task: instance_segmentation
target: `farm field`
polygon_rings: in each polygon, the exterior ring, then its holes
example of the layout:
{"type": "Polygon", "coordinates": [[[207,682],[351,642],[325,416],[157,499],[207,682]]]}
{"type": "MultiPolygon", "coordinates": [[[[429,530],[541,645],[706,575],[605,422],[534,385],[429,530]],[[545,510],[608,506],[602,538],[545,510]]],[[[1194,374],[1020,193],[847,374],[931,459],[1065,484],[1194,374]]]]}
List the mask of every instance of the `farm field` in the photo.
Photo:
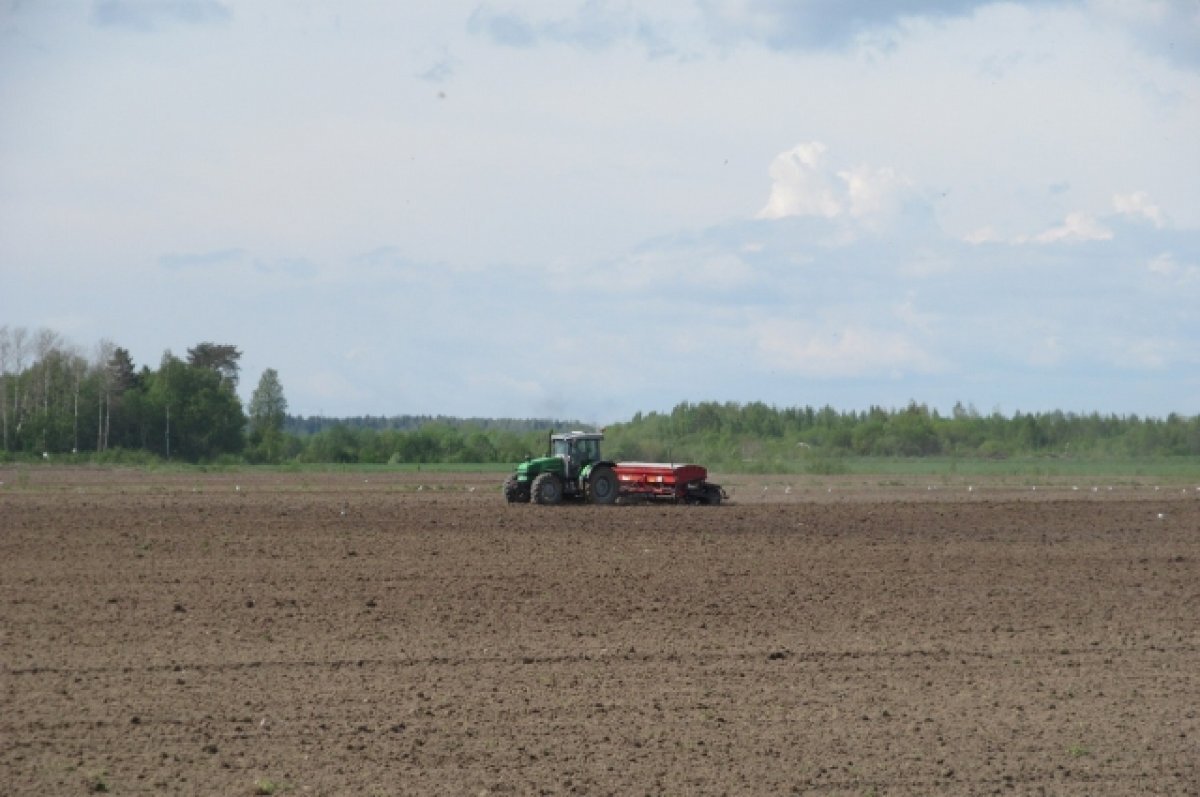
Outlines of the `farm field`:
{"type": "Polygon", "coordinates": [[[1200,492],[1195,484],[1138,479],[1044,484],[845,477],[713,476],[732,493],[723,507],[506,505],[499,474],[386,472],[218,473],[0,466],[0,784],[6,794],[653,794],[1200,794],[1200,492]]]}

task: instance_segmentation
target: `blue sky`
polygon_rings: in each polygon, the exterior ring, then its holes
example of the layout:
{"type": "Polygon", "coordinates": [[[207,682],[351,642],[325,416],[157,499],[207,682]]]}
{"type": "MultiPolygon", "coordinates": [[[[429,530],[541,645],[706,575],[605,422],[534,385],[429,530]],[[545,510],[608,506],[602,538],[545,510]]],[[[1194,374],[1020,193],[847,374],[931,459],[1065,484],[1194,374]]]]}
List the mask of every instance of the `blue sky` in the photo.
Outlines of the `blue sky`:
{"type": "Polygon", "coordinates": [[[206,340],[240,346],[246,397],[266,367],[277,368],[293,413],[550,416],[609,422],[688,399],[838,407],[974,404],[981,412],[1063,411],[1200,414],[1200,2],[1081,0],[1000,3],[741,0],[439,2],[144,0],[0,2],[0,325],[53,328],[89,354],[103,337],[129,349],[139,366],[206,340]]]}

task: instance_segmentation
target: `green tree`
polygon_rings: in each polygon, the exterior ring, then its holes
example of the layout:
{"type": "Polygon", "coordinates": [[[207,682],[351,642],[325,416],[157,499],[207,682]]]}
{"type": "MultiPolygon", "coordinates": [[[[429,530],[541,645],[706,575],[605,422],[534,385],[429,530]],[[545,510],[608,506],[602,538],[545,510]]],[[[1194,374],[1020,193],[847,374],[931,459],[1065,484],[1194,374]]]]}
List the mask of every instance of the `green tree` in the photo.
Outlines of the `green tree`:
{"type": "Polygon", "coordinates": [[[248,406],[251,458],[269,462],[279,462],[285,443],[283,429],[287,412],[287,402],[276,370],[268,367],[261,376],[258,385],[252,394],[248,406]]]}
{"type": "Polygon", "coordinates": [[[145,408],[152,420],[148,423],[148,442],[159,453],[192,461],[214,458],[222,454],[238,454],[244,449],[246,420],[239,400],[215,370],[189,365],[167,354],[159,370],[147,379],[147,402],[145,408]]]}
{"type": "Polygon", "coordinates": [[[241,352],[234,345],[203,342],[188,350],[188,364],[194,367],[209,369],[217,373],[221,379],[221,384],[232,391],[236,389],[239,377],[241,352]]]}

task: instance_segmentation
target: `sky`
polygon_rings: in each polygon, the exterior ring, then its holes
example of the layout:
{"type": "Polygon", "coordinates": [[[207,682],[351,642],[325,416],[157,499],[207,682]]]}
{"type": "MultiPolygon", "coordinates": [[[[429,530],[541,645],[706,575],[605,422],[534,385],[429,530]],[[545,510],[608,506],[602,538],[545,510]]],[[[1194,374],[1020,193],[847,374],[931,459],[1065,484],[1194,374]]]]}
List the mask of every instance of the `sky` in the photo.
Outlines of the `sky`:
{"type": "Polygon", "coordinates": [[[548,417],[609,423],[690,400],[861,409],[922,403],[945,412],[959,402],[982,411],[1200,415],[1200,0],[1025,0],[1021,2],[821,0],[447,0],[397,3],[386,0],[0,0],[0,326],[54,329],[90,357],[104,338],[128,349],[139,368],[206,340],[240,347],[243,397],[274,367],[293,414],[548,417]]]}

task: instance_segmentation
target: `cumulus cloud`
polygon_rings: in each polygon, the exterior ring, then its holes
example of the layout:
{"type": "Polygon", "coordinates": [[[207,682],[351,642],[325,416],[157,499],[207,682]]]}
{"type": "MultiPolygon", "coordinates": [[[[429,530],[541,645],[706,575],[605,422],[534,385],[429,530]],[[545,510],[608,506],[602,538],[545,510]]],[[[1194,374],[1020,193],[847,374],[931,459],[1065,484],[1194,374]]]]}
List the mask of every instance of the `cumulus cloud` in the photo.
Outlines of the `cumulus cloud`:
{"type": "Polygon", "coordinates": [[[1181,284],[1200,284],[1200,265],[1180,263],[1173,253],[1166,252],[1158,255],[1150,260],[1146,265],[1147,270],[1152,274],[1158,277],[1181,284]]]}
{"type": "Polygon", "coordinates": [[[774,158],[769,168],[772,185],[767,204],[759,213],[760,218],[776,219],[791,216],[816,216],[831,218],[841,215],[843,208],[840,191],[824,162],[826,147],[819,142],[799,144],[791,150],[781,153],[774,158]]]}
{"type": "Polygon", "coordinates": [[[763,219],[812,216],[828,219],[845,218],[867,228],[876,228],[899,213],[912,193],[912,185],[889,167],[878,168],[862,165],[838,170],[830,165],[826,156],[827,147],[819,141],[800,144],[776,156],[769,167],[772,184],[767,202],[757,215],[763,219]]]}
{"type": "Polygon", "coordinates": [[[1147,192],[1143,191],[1138,191],[1125,195],[1114,195],[1113,200],[1114,209],[1120,214],[1131,217],[1148,219],[1156,228],[1160,229],[1167,226],[1166,217],[1160,208],[1152,202],[1147,192]]]}
{"type": "Polygon", "coordinates": [[[1109,240],[1113,238],[1113,232],[1089,214],[1081,212],[1074,212],[1067,215],[1063,223],[1034,236],[1033,242],[1046,244],[1051,243],[1079,243],[1091,241],[1109,240]]]}
{"type": "Polygon", "coordinates": [[[1033,235],[1024,235],[1005,240],[989,225],[977,229],[963,236],[961,240],[971,244],[1010,242],[1018,245],[1032,243],[1041,244],[1080,243],[1111,240],[1116,237],[1115,226],[1124,235],[1134,228],[1121,224],[1120,216],[1138,222],[1149,222],[1157,231],[1169,227],[1165,213],[1150,198],[1147,192],[1139,191],[1128,194],[1116,194],[1112,196],[1112,204],[1115,214],[1099,217],[1085,211],[1075,211],[1067,214],[1061,223],[1033,235]]]}
{"type": "Polygon", "coordinates": [[[963,236],[964,241],[971,244],[976,244],[995,243],[1002,240],[1000,236],[991,225],[986,225],[970,232],[963,236]]]}
{"type": "Polygon", "coordinates": [[[899,211],[905,195],[911,188],[910,182],[900,177],[891,167],[871,168],[864,165],[838,172],[838,177],[845,183],[848,199],[848,212],[853,218],[864,219],[876,218],[899,211]]]}

